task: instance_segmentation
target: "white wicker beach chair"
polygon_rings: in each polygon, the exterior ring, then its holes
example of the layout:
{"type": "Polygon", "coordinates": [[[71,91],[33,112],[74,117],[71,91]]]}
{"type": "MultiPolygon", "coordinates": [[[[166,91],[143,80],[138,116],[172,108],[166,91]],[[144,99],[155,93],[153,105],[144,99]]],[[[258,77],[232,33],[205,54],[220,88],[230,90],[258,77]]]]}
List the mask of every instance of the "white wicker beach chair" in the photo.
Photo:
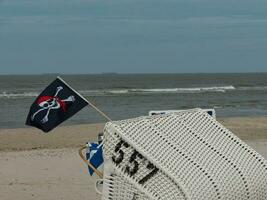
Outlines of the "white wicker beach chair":
{"type": "MultiPolygon", "coordinates": [[[[148,115],[150,116],[162,114],[169,114],[173,113],[182,112],[186,110],[152,110],[150,111],[149,111],[148,115]]],[[[215,109],[201,109],[206,112],[215,119],[216,119],[216,114],[215,109]]]]}
{"type": "Polygon", "coordinates": [[[267,161],[259,154],[201,109],[194,109],[176,113],[139,118],[107,123],[104,130],[104,157],[105,161],[104,170],[104,179],[102,200],[131,200],[135,199],[146,200],[151,199],[164,200],[189,199],[195,200],[220,199],[235,200],[244,199],[267,200],[267,161]]]}

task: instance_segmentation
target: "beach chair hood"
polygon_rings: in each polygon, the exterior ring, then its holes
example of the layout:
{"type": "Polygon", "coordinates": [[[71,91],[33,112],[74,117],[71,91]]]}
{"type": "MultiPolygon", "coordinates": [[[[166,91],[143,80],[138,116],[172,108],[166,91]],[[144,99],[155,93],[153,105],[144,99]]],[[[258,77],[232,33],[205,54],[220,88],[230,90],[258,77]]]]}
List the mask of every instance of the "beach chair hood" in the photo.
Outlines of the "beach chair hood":
{"type": "Polygon", "coordinates": [[[259,154],[204,111],[200,109],[194,109],[176,113],[131,119],[107,123],[104,130],[104,158],[105,162],[104,169],[103,200],[112,199],[116,200],[151,199],[172,200],[187,199],[202,200],[231,199],[235,200],[244,199],[255,199],[262,200],[267,199],[267,161],[259,154]]]}

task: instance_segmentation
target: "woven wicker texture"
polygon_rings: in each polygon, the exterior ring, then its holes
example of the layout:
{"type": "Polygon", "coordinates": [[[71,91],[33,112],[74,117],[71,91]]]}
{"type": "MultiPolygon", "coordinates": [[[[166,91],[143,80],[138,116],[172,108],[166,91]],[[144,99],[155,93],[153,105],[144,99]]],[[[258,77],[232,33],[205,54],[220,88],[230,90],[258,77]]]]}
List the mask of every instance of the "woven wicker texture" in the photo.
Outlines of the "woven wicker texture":
{"type": "Polygon", "coordinates": [[[144,192],[141,192],[141,190],[139,190],[132,184],[122,175],[118,175],[121,173],[114,168],[113,168],[110,162],[108,161],[109,162],[105,162],[105,176],[103,188],[102,199],[106,199],[127,200],[131,200],[136,199],[149,200],[150,198],[146,196],[144,192]]]}
{"type": "Polygon", "coordinates": [[[107,123],[104,132],[104,148],[105,164],[109,163],[104,172],[104,182],[103,199],[165,199],[235,199],[254,199],[263,200],[267,199],[267,161],[260,155],[233,134],[205,112],[200,109],[195,109],[177,113],[147,117],[143,117],[115,122],[107,123]],[[111,192],[110,188],[117,188],[111,192]]]}

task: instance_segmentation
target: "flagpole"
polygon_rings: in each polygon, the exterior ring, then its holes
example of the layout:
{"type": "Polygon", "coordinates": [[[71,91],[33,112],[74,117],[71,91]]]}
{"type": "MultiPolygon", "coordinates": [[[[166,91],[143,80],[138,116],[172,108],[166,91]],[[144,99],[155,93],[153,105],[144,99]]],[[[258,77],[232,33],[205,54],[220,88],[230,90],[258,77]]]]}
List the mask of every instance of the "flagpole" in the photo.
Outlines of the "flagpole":
{"type": "Polygon", "coordinates": [[[112,121],[111,118],[110,118],[103,112],[94,105],[94,104],[87,100],[87,101],[90,107],[91,106],[93,108],[100,114],[108,121],[112,121]]]}
{"type": "MultiPolygon", "coordinates": [[[[91,164],[91,162],[84,157],[86,156],[84,156],[82,151],[87,148],[87,145],[82,146],[79,150],[79,154],[83,161],[97,174],[100,179],[104,178],[103,177],[103,173],[99,171],[99,170],[95,168],[93,164],[91,164]]],[[[111,118],[110,118],[103,112],[99,109],[92,103],[88,100],[84,98],[88,103],[88,106],[90,106],[94,109],[100,114],[108,121],[112,121],[111,118]]],[[[81,97],[83,98],[82,95],[81,97]]]]}
{"type": "Polygon", "coordinates": [[[112,121],[111,118],[110,118],[103,112],[99,109],[92,103],[87,99],[80,94],[68,84],[64,81],[61,77],[57,76],[58,80],[59,78],[60,80],[61,81],[67,86],[80,97],[88,103],[90,107],[91,106],[93,108],[100,114],[108,121],[112,121]]]}
{"type": "MultiPolygon", "coordinates": [[[[108,121],[112,121],[111,118],[110,118],[103,112],[99,109],[92,103],[87,99],[80,94],[69,85],[60,77],[58,76],[57,78],[61,81],[74,92],[85,101],[89,104],[87,105],[90,106],[94,109],[100,114],[108,121]]],[[[87,145],[82,146],[79,150],[79,154],[83,161],[101,178],[103,178],[103,173],[102,173],[93,166],[89,160],[87,160],[85,156],[84,156],[82,151],[87,148],[87,145]]]]}

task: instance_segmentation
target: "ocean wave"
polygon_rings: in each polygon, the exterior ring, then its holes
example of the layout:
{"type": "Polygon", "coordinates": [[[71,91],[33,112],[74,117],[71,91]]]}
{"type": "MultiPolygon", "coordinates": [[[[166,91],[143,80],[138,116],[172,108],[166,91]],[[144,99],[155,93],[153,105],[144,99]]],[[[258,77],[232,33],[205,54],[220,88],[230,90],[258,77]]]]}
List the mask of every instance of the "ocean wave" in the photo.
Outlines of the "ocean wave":
{"type": "Polygon", "coordinates": [[[208,92],[225,92],[228,90],[235,90],[235,87],[231,85],[232,86],[228,86],[212,87],[205,87],[187,88],[168,88],[150,89],[129,89],[129,92],[146,93],[191,93],[208,92]]]}
{"type": "Polygon", "coordinates": [[[0,98],[11,98],[26,97],[35,97],[39,95],[37,92],[29,92],[17,93],[13,93],[3,92],[1,93],[0,94],[0,98]]]}
{"type": "Polygon", "coordinates": [[[233,86],[221,86],[219,87],[206,87],[186,88],[152,88],[148,89],[144,88],[122,89],[99,90],[92,90],[80,91],[80,93],[85,95],[88,94],[99,94],[105,95],[112,94],[116,95],[125,94],[152,94],[171,93],[191,93],[210,92],[225,92],[228,90],[233,90],[237,89],[233,86]]]}
{"type": "MultiPolygon", "coordinates": [[[[209,87],[184,88],[154,88],[148,89],[144,88],[124,89],[110,89],[90,90],[83,90],[77,91],[81,94],[85,96],[106,96],[111,95],[116,96],[114,95],[135,94],[152,94],[173,93],[192,93],[213,92],[225,92],[229,90],[233,90],[237,89],[233,86],[231,85],[229,86],[209,87]]],[[[0,94],[0,98],[16,98],[35,97],[39,95],[38,92],[28,92],[14,93],[5,91],[1,93],[0,94]]]]}
{"type": "MultiPolygon", "coordinates": [[[[84,96],[109,96],[132,95],[136,95],[141,94],[139,95],[160,94],[173,94],[178,93],[176,94],[205,93],[224,93],[230,91],[265,91],[267,90],[267,86],[244,86],[236,87],[232,85],[228,85],[230,86],[222,86],[206,87],[202,87],[180,88],[143,88],[121,89],[107,89],[85,90],[79,90],[78,92],[84,96]]],[[[1,92],[0,90],[0,98],[19,98],[36,97],[39,95],[39,91],[33,91],[13,92],[5,91],[1,92]]]]}
{"type": "Polygon", "coordinates": [[[267,86],[242,86],[237,88],[239,89],[237,90],[251,90],[258,91],[267,90],[267,86]]]}

